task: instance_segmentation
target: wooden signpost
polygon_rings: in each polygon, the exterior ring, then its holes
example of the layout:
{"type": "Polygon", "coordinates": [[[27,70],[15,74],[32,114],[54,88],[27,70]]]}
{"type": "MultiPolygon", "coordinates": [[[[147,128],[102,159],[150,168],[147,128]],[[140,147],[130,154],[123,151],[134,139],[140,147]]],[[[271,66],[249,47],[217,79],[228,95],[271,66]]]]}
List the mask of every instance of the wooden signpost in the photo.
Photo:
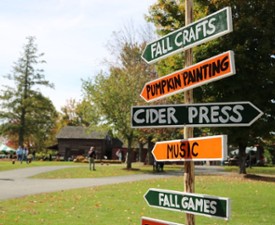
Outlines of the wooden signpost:
{"type": "MultiPolygon", "coordinates": [[[[185,22],[186,26],[168,34],[155,41],[148,44],[145,48],[142,57],[146,62],[150,64],[181,51],[185,50],[185,68],[155,80],[146,83],[140,95],[145,101],[150,102],[184,91],[184,105],[144,106],[140,106],[132,107],[132,127],[184,127],[184,140],[179,140],[165,141],[156,143],[152,152],[156,161],[184,161],[184,192],[180,192],[156,189],[149,189],[144,197],[149,206],[177,211],[182,211],[186,212],[186,225],[195,225],[195,221],[194,214],[202,215],[229,220],[230,212],[229,198],[216,197],[205,195],[193,194],[195,191],[194,161],[226,160],[227,154],[227,135],[221,135],[207,137],[193,138],[193,127],[218,126],[249,126],[263,114],[260,110],[249,102],[193,104],[193,90],[194,88],[235,74],[235,68],[234,55],[232,51],[228,51],[193,65],[193,60],[192,47],[193,47],[233,31],[232,22],[231,8],[227,7],[193,23],[193,0],[185,0],[185,22]]],[[[180,225],[175,223],[142,217],[142,225],[180,225]]]]}

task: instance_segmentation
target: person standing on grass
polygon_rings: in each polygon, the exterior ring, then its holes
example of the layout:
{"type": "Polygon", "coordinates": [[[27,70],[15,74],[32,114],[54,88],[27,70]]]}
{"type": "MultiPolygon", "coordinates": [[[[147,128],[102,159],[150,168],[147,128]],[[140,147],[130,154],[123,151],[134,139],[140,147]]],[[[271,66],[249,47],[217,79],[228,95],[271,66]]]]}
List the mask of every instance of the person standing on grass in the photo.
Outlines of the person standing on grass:
{"type": "Polygon", "coordinates": [[[27,159],[29,152],[29,151],[27,147],[24,147],[23,150],[23,161],[26,161],[27,165],[28,163],[28,157],[27,159]]]}
{"type": "Polygon", "coordinates": [[[93,165],[93,170],[97,170],[95,168],[95,157],[96,159],[95,147],[93,146],[92,145],[88,153],[89,161],[89,169],[92,170],[91,166],[92,167],[93,165]]]}
{"type": "Polygon", "coordinates": [[[19,146],[16,152],[18,162],[19,160],[22,165],[23,155],[23,150],[21,146],[19,146]]]}

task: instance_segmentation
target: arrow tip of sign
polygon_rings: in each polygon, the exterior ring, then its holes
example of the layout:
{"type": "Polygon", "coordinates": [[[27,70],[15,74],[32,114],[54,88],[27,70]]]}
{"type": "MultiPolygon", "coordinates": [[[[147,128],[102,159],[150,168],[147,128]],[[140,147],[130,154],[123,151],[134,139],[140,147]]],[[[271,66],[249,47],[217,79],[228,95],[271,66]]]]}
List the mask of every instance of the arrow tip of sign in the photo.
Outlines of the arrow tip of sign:
{"type": "Polygon", "coordinates": [[[152,65],[153,61],[148,61],[144,56],[144,52],[141,56],[141,57],[146,63],[150,65],[151,63],[152,65]]]}
{"type": "Polygon", "coordinates": [[[142,90],[141,94],[140,95],[141,98],[147,102],[149,101],[143,96],[144,91],[146,84],[142,90]]]}

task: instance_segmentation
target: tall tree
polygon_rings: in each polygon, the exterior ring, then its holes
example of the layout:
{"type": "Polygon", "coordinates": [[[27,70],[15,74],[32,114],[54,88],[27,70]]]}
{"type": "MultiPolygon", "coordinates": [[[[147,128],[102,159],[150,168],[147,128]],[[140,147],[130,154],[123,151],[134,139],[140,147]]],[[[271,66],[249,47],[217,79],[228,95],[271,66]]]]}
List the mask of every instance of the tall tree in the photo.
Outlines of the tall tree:
{"type": "Polygon", "coordinates": [[[55,122],[53,121],[56,116],[56,111],[51,101],[43,96],[39,90],[39,86],[54,87],[45,78],[43,69],[37,68],[37,65],[45,63],[45,62],[42,58],[44,54],[38,53],[37,45],[35,43],[35,37],[29,36],[31,37],[27,37],[27,42],[24,46],[21,56],[12,68],[12,73],[3,77],[9,80],[9,84],[14,83],[14,86],[3,85],[0,96],[0,102],[1,106],[0,113],[0,117],[3,121],[0,127],[2,134],[11,135],[17,135],[18,139],[18,145],[23,145],[26,138],[30,138],[32,136],[36,136],[42,132],[49,132],[55,122]],[[40,128],[43,124],[44,129],[40,128]],[[49,124],[46,127],[45,124],[49,124]]]}
{"type": "MultiPolygon", "coordinates": [[[[226,128],[211,129],[212,132],[223,133],[228,134],[230,143],[239,146],[240,158],[245,159],[245,149],[247,145],[251,145],[256,143],[263,138],[268,138],[274,129],[275,121],[275,106],[274,102],[275,94],[274,82],[275,78],[274,64],[275,34],[274,26],[275,22],[274,10],[275,6],[275,2],[266,0],[261,1],[257,0],[246,1],[232,0],[210,0],[206,1],[198,0],[195,3],[194,17],[198,19],[203,17],[227,6],[231,6],[232,10],[233,24],[233,32],[227,35],[202,45],[198,47],[194,48],[195,61],[200,61],[211,57],[224,51],[233,50],[235,54],[235,60],[237,75],[195,89],[194,95],[196,100],[201,102],[214,101],[224,102],[229,101],[250,101],[258,107],[265,113],[264,116],[250,127],[244,128],[226,128]]],[[[174,0],[165,1],[159,0],[151,8],[149,13],[148,20],[154,23],[160,34],[165,35],[170,29],[170,32],[179,27],[179,24],[184,25],[180,1],[174,0]]],[[[246,173],[245,168],[244,160],[240,160],[240,173],[246,173]]]]}
{"type": "Polygon", "coordinates": [[[110,67],[109,74],[107,77],[102,74],[98,75],[94,83],[84,83],[84,87],[91,97],[91,102],[93,102],[96,108],[100,109],[100,114],[103,121],[107,122],[112,129],[120,135],[123,139],[127,140],[128,146],[128,150],[127,169],[131,169],[131,152],[133,140],[135,136],[134,131],[131,127],[131,106],[136,104],[139,98],[139,94],[142,86],[147,66],[141,61],[140,56],[142,49],[138,44],[133,44],[125,43],[120,56],[121,58],[122,66],[114,66],[110,67]]]}
{"type": "Polygon", "coordinates": [[[92,107],[98,118],[97,124],[109,126],[115,134],[127,141],[128,147],[128,152],[127,169],[131,168],[132,159],[131,157],[133,140],[136,136],[137,130],[131,128],[131,106],[136,105],[142,100],[139,95],[143,86],[152,72],[152,67],[143,62],[140,56],[144,47],[144,44],[137,42],[136,31],[133,31],[133,25],[130,32],[127,28],[113,34],[112,45],[109,50],[115,58],[115,64],[109,61],[108,64],[109,68],[107,74],[99,73],[94,81],[90,80],[83,82],[83,89],[87,96],[89,96],[92,107]]]}

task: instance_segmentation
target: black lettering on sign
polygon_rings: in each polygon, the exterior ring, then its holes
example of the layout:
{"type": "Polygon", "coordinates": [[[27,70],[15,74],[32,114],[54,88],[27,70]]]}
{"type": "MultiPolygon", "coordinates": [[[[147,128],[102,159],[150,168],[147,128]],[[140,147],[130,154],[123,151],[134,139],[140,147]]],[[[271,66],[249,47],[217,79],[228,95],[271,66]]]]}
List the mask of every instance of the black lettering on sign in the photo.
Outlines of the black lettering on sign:
{"type": "Polygon", "coordinates": [[[229,65],[229,58],[230,57],[226,56],[225,57],[216,61],[214,61],[210,63],[206,63],[198,67],[192,68],[181,73],[182,78],[184,86],[199,82],[204,81],[219,74],[220,74],[221,71],[225,71],[228,69],[229,65]]]}
{"type": "Polygon", "coordinates": [[[179,89],[177,88],[182,87],[182,83],[180,74],[177,74],[179,75],[173,77],[169,77],[165,79],[161,80],[158,81],[153,84],[147,84],[146,87],[147,98],[149,99],[151,94],[152,97],[164,94],[167,92],[173,91],[175,89],[179,89]]]}
{"type": "Polygon", "coordinates": [[[182,141],[181,143],[177,144],[167,144],[167,159],[187,158],[197,157],[199,153],[195,151],[195,147],[199,146],[200,145],[196,142],[193,142],[191,147],[190,145],[190,142],[186,141],[182,141]]]}

